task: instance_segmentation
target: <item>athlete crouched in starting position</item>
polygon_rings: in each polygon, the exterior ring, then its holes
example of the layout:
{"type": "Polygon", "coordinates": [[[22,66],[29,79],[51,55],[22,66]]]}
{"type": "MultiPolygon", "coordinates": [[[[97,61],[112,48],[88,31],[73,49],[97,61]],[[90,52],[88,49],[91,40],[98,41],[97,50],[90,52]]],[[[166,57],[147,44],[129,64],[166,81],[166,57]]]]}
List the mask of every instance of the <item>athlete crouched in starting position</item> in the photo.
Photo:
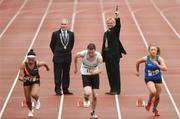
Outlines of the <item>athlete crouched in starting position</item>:
{"type": "Polygon", "coordinates": [[[32,48],[27,55],[27,61],[23,63],[20,69],[19,77],[18,79],[23,82],[24,91],[27,107],[28,105],[29,110],[28,115],[29,117],[33,117],[34,116],[33,113],[31,97],[36,101],[35,105],[35,109],[40,109],[40,102],[38,93],[39,91],[40,81],[39,68],[43,66],[45,67],[48,72],[49,70],[49,69],[47,65],[45,63],[36,61],[35,58],[36,58],[36,54],[34,52],[32,48]]]}
{"type": "Polygon", "coordinates": [[[161,70],[164,71],[168,70],[164,60],[160,55],[160,48],[155,45],[150,45],[148,49],[149,54],[148,55],[141,58],[137,61],[136,66],[137,74],[135,75],[139,76],[140,75],[139,70],[139,66],[141,63],[145,63],[145,75],[144,73],[145,81],[146,85],[150,93],[149,96],[148,104],[146,106],[146,110],[149,111],[151,107],[152,103],[153,102],[153,110],[152,110],[155,116],[160,116],[159,111],[158,113],[157,107],[159,103],[160,99],[161,88],[162,82],[161,70]],[[154,101],[151,100],[153,100],[154,97],[154,101]]]}
{"type": "Polygon", "coordinates": [[[91,114],[92,118],[98,118],[98,117],[95,112],[95,109],[97,101],[97,89],[99,89],[99,73],[101,72],[100,67],[101,62],[102,64],[102,57],[100,53],[96,51],[96,47],[95,44],[91,43],[87,46],[87,50],[82,50],[84,51],[78,52],[75,56],[74,62],[75,64],[75,68],[74,73],[77,73],[77,60],[78,58],[82,58],[81,68],[80,69],[82,77],[83,86],[84,90],[84,107],[89,107],[91,104],[92,110],[91,114]],[[90,103],[89,98],[92,93],[92,104],[90,103]]]}

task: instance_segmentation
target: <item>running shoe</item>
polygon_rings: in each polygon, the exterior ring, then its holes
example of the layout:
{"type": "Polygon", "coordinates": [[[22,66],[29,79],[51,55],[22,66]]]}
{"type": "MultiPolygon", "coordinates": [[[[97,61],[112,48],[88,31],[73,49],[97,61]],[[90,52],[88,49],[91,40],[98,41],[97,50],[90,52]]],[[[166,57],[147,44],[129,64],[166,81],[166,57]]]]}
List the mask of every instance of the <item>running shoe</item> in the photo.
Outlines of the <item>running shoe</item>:
{"type": "Polygon", "coordinates": [[[88,101],[84,101],[84,104],[83,104],[85,108],[86,108],[90,107],[91,103],[89,100],[88,101]]]}
{"type": "Polygon", "coordinates": [[[34,108],[35,107],[35,103],[33,101],[32,103],[32,107],[34,108]]]}
{"type": "Polygon", "coordinates": [[[91,116],[93,119],[97,119],[98,117],[95,112],[96,111],[92,111],[91,114],[91,116]]]}
{"type": "Polygon", "coordinates": [[[31,110],[30,109],[28,113],[28,117],[30,117],[30,118],[34,116],[33,113],[33,111],[31,110]]]}
{"type": "Polygon", "coordinates": [[[147,111],[149,111],[151,107],[151,103],[148,102],[148,103],[145,107],[147,111]]]}
{"type": "Polygon", "coordinates": [[[39,110],[40,108],[40,101],[39,98],[36,102],[35,107],[35,109],[39,110]]]}
{"type": "Polygon", "coordinates": [[[160,116],[159,112],[155,107],[153,110],[154,116],[160,116]]]}

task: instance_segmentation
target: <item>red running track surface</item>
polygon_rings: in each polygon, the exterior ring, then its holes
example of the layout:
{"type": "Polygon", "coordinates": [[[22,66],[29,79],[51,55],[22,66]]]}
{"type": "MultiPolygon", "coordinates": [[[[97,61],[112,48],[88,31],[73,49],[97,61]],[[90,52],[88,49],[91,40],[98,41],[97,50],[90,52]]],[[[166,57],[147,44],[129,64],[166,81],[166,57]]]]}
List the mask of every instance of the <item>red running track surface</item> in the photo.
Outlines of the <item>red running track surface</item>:
{"type": "MultiPolygon", "coordinates": [[[[122,26],[120,38],[128,53],[121,61],[121,70],[122,92],[120,96],[109,96],[104,94],[109,90],[105,67],[103,64],[103,71],[100,77],[100,82],[101,81],[98,99],[97,112],[100,119],[150,119],[154,118],[152,112],[147,112],[142,108],[137,108],[135,104],[138,98],[141,97],[146,100],[148,99],[148,91],[143,80],[143,65],[141,68],[141,75],[138,79],[135,75],[135,64],[138,58],[146,55],[146,47],[145,43],[149,44],[153,43],[159,45],[162,51],[162,56],[165,60],[168,67],[168,71],[163,73],[165,83],[168,87],[163,86],[159,108],[161,116],[157,119],[180,119],[179,111],[180,107],[180,91],[178,87],[180,87],[180,64],[179,60],[180,42],[179,36],[180,30],[180,18],[179,14],[180,10],[180,4],[179,0],[113,0],[106,0],[53,0],[51,5],[46,15],[45,12],[51,0],[28,0],[24,7],[12,22],[0,39],[0,112],[0,118],[5,119],[22,119],[27,118],[27,108],[22,108],[20,104],[24,97],[23,92],[22,83],[18,81],[15,84],[9,99],[7,97],[18,72],[18,70],[32,42],[33,42],[32,48],[36,51],[38,56],[37,59],[45,61],[51,68],[50,72],[46,72],[45,70],[41,69],[41,85],[40,92],[41,108],[39,111],[35,111],[35,119],[85,119],[90,118],[90,108],[81,108],[77,107],[77,101],[83,97],[83,91],[80,74],[74,74],[73,71],[74,66],[72,62],[71,73],[71,84],[70,88],[75,94],[71,96],[55,96],[54,91],[52,56],[49,46],[51,35],[53,31],[59,28],[60,20],[65,17],[69,19],[71,23],[68,29],[72,29],[75,33],[75,45],[73,51],[73,55],[78,51],[85,49],[88,43],[92,42],[96,43],[98,52],[101,50],[102,40],[104,29],[102,14],[106,17],[115,15],[113,14],[116,4],[118,4],[120,8],[120,15],[122,22],[122,26]],[[169,89],[170,94],[166,93],[169,89]],[[172,99],[169,98],[171,93],[172,99]],[[120,109],[118,111],[117,105],[120,109]],[[174,100],[174,106],[172,103],[174,100]],[[44,14],[44,19],[42,19],[44,14]]],[[[3,0],[0,4],[0,35],[21,6],[25,0],[3,0]]]]}

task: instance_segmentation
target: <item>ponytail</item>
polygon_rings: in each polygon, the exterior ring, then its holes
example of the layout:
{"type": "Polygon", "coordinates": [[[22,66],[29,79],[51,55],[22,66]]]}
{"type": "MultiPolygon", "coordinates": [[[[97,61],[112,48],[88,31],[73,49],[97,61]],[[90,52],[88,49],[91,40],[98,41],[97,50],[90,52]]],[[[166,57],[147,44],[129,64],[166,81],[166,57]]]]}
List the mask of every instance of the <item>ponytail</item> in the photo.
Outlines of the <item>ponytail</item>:
{"type": "Polygon", "coordinates": [[[160,47],[156,46],[157,48],[157,55],[161,56],[160,55],[161,51],[160,53],[160,47]]]}

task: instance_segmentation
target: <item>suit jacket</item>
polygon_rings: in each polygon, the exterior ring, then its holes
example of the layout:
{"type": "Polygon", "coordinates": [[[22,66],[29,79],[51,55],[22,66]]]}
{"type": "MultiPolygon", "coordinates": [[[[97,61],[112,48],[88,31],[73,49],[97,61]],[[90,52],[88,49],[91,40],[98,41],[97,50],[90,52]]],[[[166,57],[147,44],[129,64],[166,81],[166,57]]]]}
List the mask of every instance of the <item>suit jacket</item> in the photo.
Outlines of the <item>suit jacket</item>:
{"type": "MultiPolygon", "coordinates": [[[[124,48],[119,39],[120,32],[121,26],[120,18],[116,18],[115,21],[116,19],[116,25],[112,28],[107,30],[104,34],[103,38],[102,51],[103,60],[104,62],[107,58],[112,57],[110,58],[114,57],[117,58],[122,58],[122,53],[125,54],[126,54],[126,52],[124,48]],[[105,45],[107,41],[108,46],[106,49],[105,45]]],[[[120,59],[116,59],[118,60],[120,59]]]]}
{"type": "Polygon", "coordinates": [[[61,29],[58,30],[53,32],[52,35],[50,45],[51,50],[53,53],[53,62],[57,63],[61,63],[65,62],[67,63],[71,63],[72,58],[71,53],[72,50],[74,45],[74,33],[68,30],[67,29],[67,33],[69,37],[69,41],[66,47],[66,49],[64,46],[61,37],[60,39],[61,29]]]}

